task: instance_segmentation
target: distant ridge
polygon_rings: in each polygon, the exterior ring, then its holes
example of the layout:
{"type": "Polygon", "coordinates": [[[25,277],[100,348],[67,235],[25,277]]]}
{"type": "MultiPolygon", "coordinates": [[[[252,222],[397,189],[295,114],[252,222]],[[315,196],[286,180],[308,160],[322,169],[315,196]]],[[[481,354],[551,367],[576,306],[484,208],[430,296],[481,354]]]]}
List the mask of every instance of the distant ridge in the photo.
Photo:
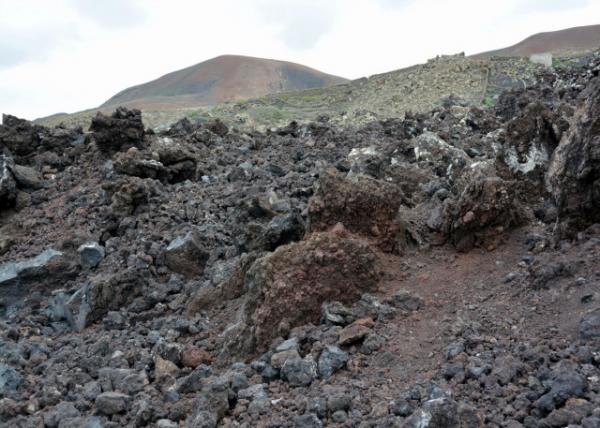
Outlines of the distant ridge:
{"type": "Polygon", "coordinates": [[[150,82],[128,88],[111,97],[101,107],[124,105],[149,110],[166,110],[179,108],[214,105],[229,101],[237,101],[250,98],[255,98],[274,93],[326,87],[347,82],[347,79],[323,73],[319,71],[302,65],[289,62],[234,55],[223,55],[181,70],[170,73],[150,82]]]}
{"type": "Polygon", "coordinates": [[[557,56],[565,56],[582,54],[596,50],[600,48],[600,25],[591,25],[571,28],[557,31],[540,33],[529,37],[514,45],[503,49],[495,50],[474,55],[475,58],[488,58],[493,56],[512,57],[528,57],[533,54],[549,52],[557,56]]]}

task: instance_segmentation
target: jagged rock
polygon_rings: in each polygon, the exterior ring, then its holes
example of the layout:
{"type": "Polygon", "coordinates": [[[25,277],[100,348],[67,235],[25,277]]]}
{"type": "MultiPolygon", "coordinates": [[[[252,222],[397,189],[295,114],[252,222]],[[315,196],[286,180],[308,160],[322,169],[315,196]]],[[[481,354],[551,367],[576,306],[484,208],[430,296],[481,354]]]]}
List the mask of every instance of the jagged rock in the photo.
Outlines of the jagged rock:
{"type": "Polygon", "coordinates": [[[333,301],[335,302],[327,302],[322,305],[322,321],[327,324],[331,324],[336,325],[345,326],[351,323],[356,320],[356,314],[350,309],[341,303],[333,301]]]}
{"type": "Polygon", "coordinates": [[[311,413],[309,413],[299,416],[294,419],[294,427],[299,428],[320,428],[324,425],[322,423],[316,415],[311,413]]]}
{"type": "Polygon", "coordinates": [[[521,215],[514,201],[514,194],[510,189],[505,181],[496,177],[477,179],[470,183],[461,196],[454,213],[450,231],[452,241],[459,250],[468,250],[475,246],[484,244],[491,239],[501,235],[511,227],[519,223],[521,215]]]}
{"type": "Polygon", "coordinates": [[[187,278],[192,278],[196,276],[202,275],[207,261],[209,257],[209,253],[201,246],[197,233],[190,232],[185,236],[174,239],[168,246],[165,252],[165,262],[166,266],[173,271],[183,275],[187,278]]]}
{"type": "Polygon", "coordinates": [[[101,274],[94,277],[71,297],[67,303],[69,311],[73,320],[73,328],[79,331],[90,324],[98,321],[111,310],[118,310],[122,307],[130,303],[141,294],[146,282],[141,272],[133,268],[128,269],[111,275],[101,274]]]}
{"type": "Polygon", "coordinates": [[[380,277],[375,265],[376,257],[372,250],[361,241],[331,233],[316,233],[311,235],[305,241],[280,247],[273,253],[257,260],[246,274],[245,285],[247,292],[242,311],[242,322],[231,338],[235,345],[253,349],[257,346],[262,348],[278,335],[293,327],[311,322],[319,322],[322,301],[335,300],[343,302],[350,302],[359,298],[362,293],[375,287],[380,277]]]}
{"type": "Polygon", "coordinates": [[[581,319],[579,325],[579,329],[580,337],[585,340],[600,338],[600,307],[594,310],[585,314],[581,319]]]}
{"type": "Polygon", "coordinates": [[[467,171],[469,173],[471,162],[470,158],[465,151],[451,145],[433,132],[426,131],[414,138],[411,143],[414,148],[415,161],[422,169],[433,168],[444,176],[450,184],[459,183],[467,171]]]}
{"type": "Polygon", "coordinates": [[[154,180],[144,179],[137,177],[128,177],[126,180],[118,181],[114,183],[106,183],[105,188],[110,195],[111,202],[110,209],[110,213],[115,220],[120,220],[131,215],[137,210],[139,206],[147,203],[152,196],[157,195],[159,191],[154,180]]]}
{"type": "Polygon", "coordinates": [[[308,232],[325,231],[340,223],[350,232],[373,239],[382,250],[390,252],[398,251],[397,235],[402,225],[397,218],[398,209],[402,201],[402,195],[400,191],[395,185],[365,177],[358,177],[355,182],[345,178],[331,169],[326,171],[320,176],[318,187],[309,204],[309,217],[308,232]]]}
{"type": "Polygon", "coordinates": [[[178,380],[177,391],[183,393],[193,393],[201,390],[204,385],[205,381],[211,374],[211,370],[209,366],[203,365],[199,365],[188,375],[178,380]]]}
{"type": "Polygon", "coordinates": [[[318,370],[320,378],[328,378],[335,372],[343,367],[348,362],[349,354],[335,346],[327,346],[321,353],[318,360],[318,370]]]}
{"type": "Polygon", "coordinates": [[[211,121],[205,125],[208,130],[209,130],[220,137],[223,137],[228,134],[229,130],[227,126],[224,122],[219,119],[214,119],[216,120],[211,121]]]}
{"type": "Polygon", "coordinates": [[[403,428],[459,428],[458,406],[456,402],[448,398],[438,398],[426,401],[423,405],[422,408],[413,413],[402,425],[403,428]]]}
{"type": "Polygon", "coordinates": [[[51,409],[51,410],[44,412],[43,417],[45,426],[49,428],[56,428],[60,426],[62,427],[61,421],[72,418],[76,418],[80,416],[80,412],[75,407],[73,403],[67,402],[61,402],[51,409]]]}
{"type": "Polygon", "coordinates": [[[123,393],[130,395],[134,395],[144,389],[149,383],[148,377],[145,371],[137,371],[132,369],[105,367],[98,370],[98,381],[104,390],[110,390],[123,393]]]}
{"type": "Polygon", "coordinates": [[[141,111],[136,109],[130,110],[120,106],[111,116],[107,116],[99,112],[92,120],[90,127],[93,139],[96,143],[99,149],[107,153],[112,153],[120,150],[124,148],[139,147],[143,142],[144,133],[145,134],[141,111]]]}
{"type": "Polygon", "coordinates": [[[280,369],[285,363],[288,359],[300,358],[300,355],[296,349],[291,349],[289,350],[279,351],[274,353],[271,357],[270,362],[271,366],[276,369],[280,369]]]}
{"type": "Polygon", "coordinates": [[[338,342],[339,345],[344,346],[349,345],[353,343],[361,341],[371,333],[371,329],[362,323],[358,322],[354,322],[354,323],[346,327],[340,331],[338,342]]]}
{"type": "Polygon", "coordinates": [[[545,413],[549,413],[557,407],[562,406],[569,398],[576,397],[580,397],[588,390],[588,382],[584,377],[572,370],[563,370],[559,368],[552,373],[550,391],[543,395],[536,401],[535,406],[545,413]]]}
{"type": "Polygon", "coordinates": [[[103,392],[102,394],[98,395],[95,401],[95,405],[98,412],[108,416],[124,412],[128,409],[131,398],[129,395],[124,394],[116,392],[103,392]]]}
{"type": "Polygon", "coordinates": [[[293,387],[308,386],[317,378],[317,366],[314,360],[309,357],[303,359],[299,357],[287,359],[281,368],[281,378],[293,387]]]}
{"type": "Polygon", "coordinates": [[[168,182],[168,172],[166,167],[159,161],[143,154],[139,151],[135,149],[130,149],[124,153],[117,153],[114,157],[113,166],[115,171],[121,174],[142,178],[150,178],[168,182]]]}
{"type": "Polygon", "coordinates": [[[276,215],[264,226],[258,223],[250,224],[245,224],[243,230],[240,231],[240,246],[243,251],[274,251],[277,247],[297,241],[301,239],[305,232],[305,227],[301,217],[295,214],[276,215]]]}
{"type": "Polygon", "coordinates": [[[531,198],[543,191],[544,177],[549,161],[561,138],[563,132],[568,126],[568,122],[562,123],[556,114],[539,102],[535,102],[529,105],[516,117],[509,122],[503,135],[503,143],[495,146],[496,154],[496,168],[501,178],[508,180],[516,180],[521,198],[527,195],[531,198]]]}
{"type": "Polygon", "coordinates": [[[218,262],[208,268],[212,271],[211,280],[213,286],[206,287],[202,287],[194,293],[187,307],[188,313],[195,314],[201,310],[206,309],[224,300],[229,300],[238,298],[243,294],[244,288],[244,280],[246,273],[261,253],[255,252],[250,253],[245,253],[238,257],[226,261],[218,262]]]}
{"type": "Polygon", "coordinates": [[[104,248],[95,242],[90,242],[81,245],[78,249],[78,253],[80,254],[80,264],[85,268],[94,268],[98,266],[105,256],[105,252],[104,248]]]}
{"type": "Polygon", "coordinates": [[[195,414],[189,417],[186,423],[186,427],[194,428],[199,427],[216,427],[218,422],[223,418],[229,409],[228,396],[228,383],[226,379],[222,378],[218,378],[210,381],[199,394],[197,401],[195,414]]]}
{"type": "Polygon", "coordinates": [[[189,367],[194,369],[202,364],[210,365],[212,362],[212,357],[210,353],[203,349],[196,347],[188,347],[182,352],[181,357],[181,361],[184,367],[189,367]]]}
{"type": "Polygon", "coordinates": [[[582,105],[577,112],[574,118],[574,123],[555,151],[549,166],[547,174],[547,179],[558,208],[559,219],[564,225],[565,233],[570,229],[579,230],[591,224],[600,222],[600,78],[596,78],[590,82],[587,88],[581,95],[582,105]]]}
{"type": "Polygon", "coordinates": [[[33,258],[17,262],[6,263],[0,267],[0,289],[2,289],[2,297],[4,297],[4,305],[8,310],[28,293],[30,293],[36,290],[46,293],[53,288],[60,285],[61,287],[67,281],[75,277],[78,272],[78,266],[66,257],[62,252],[51,249],[48,249],[33,258]]]}
{"type": "Polygon", "coordinates": [[[11,169],[11,170],[19,188],[26,189],[39,189],[41,186],[41,178],[38,172],[33,168],[15,164],[8,167],[11,169]]]}
{"type": "Polygon", "coordinates": [[[6,146],[14,156],[26,156],[36,151],[39,146],[39,134],[42,128],[26,120],[9,115],[3,114],[2,124],[0,126],[0,144],[6,146]]]}
{"type": "Polygon", "coordinates": [[[0,209],[4,210],[15,205],[17,197],[17,184],[11,169],[14,164],[12,158],[4,155],[0,155],[0,209]]]}
{"type": "Polygon", "coordinates": [[[356,178],[362,175],[367,175],[376,178],[380,178],[382,174],[382,166],[385,161],[383,154],[378,151],[375,146],[368,146],[370,147],[356,148],[351,150],[347,158],[350,164],[350,170],[347,177],[356,178]]]}
{"type": "Polygon", "coordinates": [[[13,368],[3,363],[0,363],[0,396],[3,396],[10,392],[16,391],[22,382],[22,376],[13,368]]]}
{"type": "Polygon", "coordinates": [[[410,312],[415,311],[419,309],[423,306],[423,299],[419,296],[407,290],[401,289],[394,293],[391,303],[393,306],[401,310],[410,312]]]}

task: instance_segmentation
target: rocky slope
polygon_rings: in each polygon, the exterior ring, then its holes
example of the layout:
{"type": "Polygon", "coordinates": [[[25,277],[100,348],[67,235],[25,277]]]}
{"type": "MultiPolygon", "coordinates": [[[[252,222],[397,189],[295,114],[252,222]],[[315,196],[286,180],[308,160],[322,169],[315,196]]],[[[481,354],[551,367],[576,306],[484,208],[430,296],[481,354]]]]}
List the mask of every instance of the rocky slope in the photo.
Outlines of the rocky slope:
{"type": "Polygon", "coordinates": [[[0,425],[20,427],[280,427],[595,427],[600,425],[600,305],[598,296],[600,243],[600,55],[579,65],[535,73],[533,84],[498,93],[494,107],[483,109],[455,96],[429,111],[342,129],[324,119],[262,132],[229,127],[220,120],[195,123],[184,119],[162,133],[144,129],[139,111],[120,108],[110,115],[98,114],[84,133],[80,128],[47,128],[7,116],[0,128],[0,254],[1,321],[0,336],[0,425]]]}
{"type": "Polygon", "coordinates": [[[551,53],[557,56],[568,56],[586,54],[594,51],[600,48],[600,25],[591,25],[566,29],[557,31],[535,34],[512,46],[505,48],[479,54],[474,57],[487,58],[494,56],[511,57],[528,57],[533,54],[546,53],[551,53]]]}

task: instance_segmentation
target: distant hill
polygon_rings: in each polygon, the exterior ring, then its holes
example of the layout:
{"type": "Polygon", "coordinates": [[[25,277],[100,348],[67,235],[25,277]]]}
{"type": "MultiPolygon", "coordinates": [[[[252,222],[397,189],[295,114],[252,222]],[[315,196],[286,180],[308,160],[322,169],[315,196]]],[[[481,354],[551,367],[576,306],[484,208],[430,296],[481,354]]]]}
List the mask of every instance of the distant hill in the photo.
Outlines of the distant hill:
{"type": "Polygon", "coordinates": [[[275,60],[241,56],[224,55],[163,76],[153,81],[125,89],[112,97],[100,107],[123,105],[148,110],[167,110],[179,108],[206,106],[227,102],[259,97],[274,93],[294,91],[315,88],[321,88],[347,82],[344,78],[333,76],[299,64],[275,60]]]}
{"type": "Polygon", "coordinates": [[[591,25],[550,32],[546,32],[533,35],[514,45],[506,48],[482,53],[473,56],[476,58],[488,58],[493,56],[508,57],[530,57],[532,54],[549,52],[557,56],[567,56],[581,54],[593,51],[600,48],[600,25],[591,25]]]}

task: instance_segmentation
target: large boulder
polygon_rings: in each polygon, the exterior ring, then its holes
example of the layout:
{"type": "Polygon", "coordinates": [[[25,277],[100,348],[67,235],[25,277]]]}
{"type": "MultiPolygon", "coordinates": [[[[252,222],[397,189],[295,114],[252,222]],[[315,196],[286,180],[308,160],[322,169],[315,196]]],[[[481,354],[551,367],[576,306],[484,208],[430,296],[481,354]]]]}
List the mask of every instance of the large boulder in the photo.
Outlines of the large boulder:
{"type": "Polygon", "coordinates": [[[116,311],[129,304],[141,294],[147,281],[142,271],[130,268],[121,272],[109,275],[101,274],[94,277],[66,301],[60,311],[74,329],[79,331],[91,324],[102,319],[109,311],[116,311]]]}
{"type": "Polygon", "coordinates": [[[112,115],[108,116],[100,112],[93,118],[90,127],[90,131],[92,131],[92,137],[99,149],[107,153],[113,153],[125,148],[138,147],[143,143],[144,134],[145,134],[141,111],[136,109],[130,110],[120,106],[112,115]]]}
{"type": "Polygon", "coordinates": [[[397,217],[399,208],[402,201],[402,194],[397,186],[378,180],[363,176],[356,177],[355,181],[345,178],[330,168],[321,175],[316,192],[309,204],[309,217],[308,232],[326,231],[337,224],[342,223],[346,229],[355,234],[371,239],[384,251],[393,252],[398,250],[397,235],[401,228],[401,223],[397,217]]]}
{"type": "Polygon", "coordinates": [[[246,274],[245,282],[246,296],[241,315],[242,321],[232,341],[240,351],[247,352],[259,348],[265,348],[277,335],[286,335],[292,327],[320,321],[322,302],[332,301],[351,302],[359,299],[362,294],[375,288],[380,277],[376,264],[376,256],[372,249],[362,241],[340,232],[336,233],[314,233],[304,241],[280,247],[274,252],[257,260],[246,274]]]}
{"type": "Polygon", "coordinates": [[[189,279],[202,274],[209,256],[209,254],[200,242],[200,238],[196,232],[189,232],[186,236],[178,237],[170,242],[165,252],[165,262],[166,266],[173,271],[182,275],[189,279]]]}
{"type": "Polygon", "coordinates": [[[463,192],[455,208],[450,228],[450,235],[452,243],[460,250],[468,250],[475,246],[484,245],[502,234],[509,228],[518,224],[522,216],[514,201],[515,196],[505,181],[497,177],[488,177],[473,180],[463,192]]]}
{"type": "Polygon", "coordinates": [[[33,124],[27,120],[18,118],[10,115],[3,115],[2,125],[0,125],[0,146],[6,147],[14,156],[26,156],[36,151],[40,144],[40,134],[42,127],[33,124]]]}
{"type": "Polygon", "coordinates": [[[561,142],[555,151],[548,169],[547,181],[558,208],[559,219],[563,225],[562,230],[566,232],[579,230],[591,224],[600,222],[600,78],[596,78],[590,82],[585,91],[581,94],[582,104],[576,113],[570,131],[561,142]]]}
{"type": "Polygon", "coordinates": [[[524,196],[534,196],[543,190],[544,178],[551,156],[558,145],[563,133],[568,127],[568,122],[538,101],[529,105],[516,117],[507,124],[505,132],[501,133],[500,140],[501,144],[496,144],[496,168],[500,177],[509,180],[518,180],[519,193],[524,196]]]}
{"type": "Polygon", "coordinates": [[[49,248],[35,257],[15,262],[11,262],[0,265],[0,312],[11,312],[14,307],[23,305],[26,298],[36,291],[46,293],[60,286],[64,286],[66,282],[75,278],[79,271],[79,266],[72,258],[61,252],[49,248]]]}

